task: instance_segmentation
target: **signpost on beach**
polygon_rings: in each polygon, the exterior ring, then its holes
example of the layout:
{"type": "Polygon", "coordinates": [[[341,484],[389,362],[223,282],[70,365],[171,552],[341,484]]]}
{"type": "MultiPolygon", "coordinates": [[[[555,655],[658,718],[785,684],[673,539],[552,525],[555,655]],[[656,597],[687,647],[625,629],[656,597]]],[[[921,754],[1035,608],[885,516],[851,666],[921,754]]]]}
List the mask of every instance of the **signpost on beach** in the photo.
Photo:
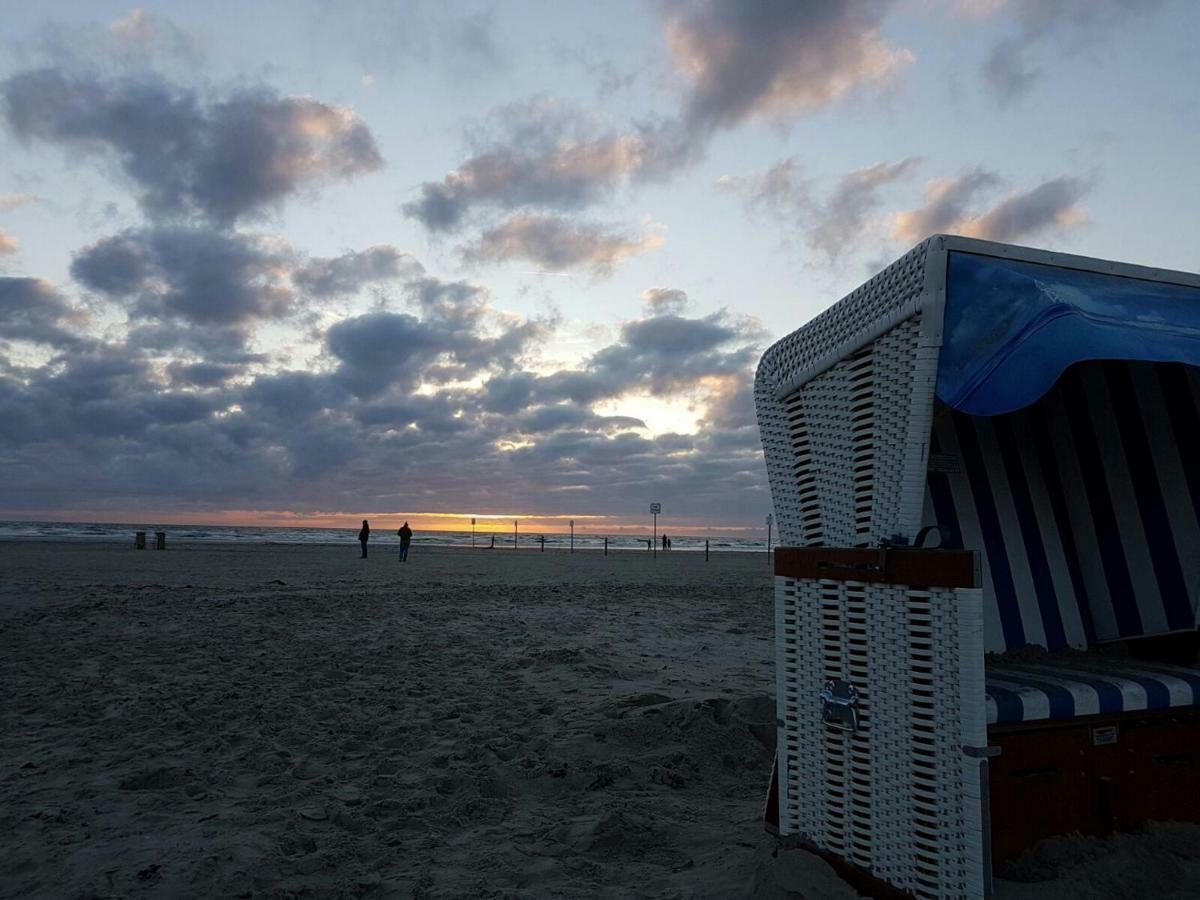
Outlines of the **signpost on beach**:
{"type": "Polygon", "coordinates": [[[569,522],[571,534],[570,539],[570,552],[573,553],[574,551],[574,529],[575,523],[573,519],[569,522]]]}
{"type": "Polygon", "coordinates": [[[773,518],[773,514],[768,513],[766,516],[767,536],[767,554],[768,562],[770,562],[771,554],[772,532],[773,518]]]}
{"type": "Polygon", "coordinates": [[[653,558],[657,557],[657,546],[658,542],[657,535],[657,515],[661,513],[661,503],[655,502],[650,504],[650,511],[653,517],[654,522],[653,529],[653,540],[652,544],[653,550],[653,558]]]}
{"type": "Polygon", "coordinates": [[[475,537],[476,521],[476,517],[472,517],[471,521],[472,527],[472,548],[475,549],[475,537]]]}

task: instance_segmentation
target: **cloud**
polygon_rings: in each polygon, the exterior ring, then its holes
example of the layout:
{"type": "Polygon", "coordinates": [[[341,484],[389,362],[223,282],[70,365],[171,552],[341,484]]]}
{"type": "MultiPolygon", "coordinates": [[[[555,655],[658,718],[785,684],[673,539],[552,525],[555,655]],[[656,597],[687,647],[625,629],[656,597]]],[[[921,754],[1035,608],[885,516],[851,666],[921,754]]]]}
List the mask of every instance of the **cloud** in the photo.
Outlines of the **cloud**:
{"type": "Polygon", "coordinates": [[[806,244],[832,261],[849,249],[853,249],[874,224],[872,215],[882,202],[881,193],[885,187],[910,175],[922,161],[915,156],[895,162],[881,162],[849,172],[839,180],[825,198],[819,197],[811,182],[801,177],[799,164],[792,158],[782,160],[761,175],[741,176],[722,176],[717,186],[741,195],[751,210],[764,210],[786,222],[799,226],[804,234],[806,244]]]}
{"type": "Polygon", "coordinates": [[[383,166],[372,132],[351,110],[303,97],[280,97],[268,88],[245,89],[224,97],[210,98],[150,74],[114,80],[46,68],[21,72],[0,83],[2,115],[11,131],[24,142],[41,141],[111,158],[140,191],[139,202],[148,216],[169,218],[198,214],[224,226],[239,219],[262,214],[305,187],[364,174],[383,166]]]}
{"type": "Polygon", "coordinates": [[[854,246],[865,230],[871,213],[880,205],[880,189],[912,173],[921,160],[911,157],[895,163],[882,162],[848,173],[838,184],[823,205],[815,221],[808,229],[808,245],[822,251],[832,260],[837,258],[843,251],[854,246]]]}
{"type": "Polygon", "coordinates": [[[688,295],[680,289],[652,287],[643,292],[642,297],[644,307],[651,316],[682,313],[688,305],[688,295]]]}
{"type": "Polygon", "coordinates": [[[106,36],[113,51],[121,55],[138,56],[143,58],[161,56],[180,61],[199,62],[203,57],[201,46],[195,35],[179,26],[171,20],[136,6],[126,15],[110,22],[106,29],[106,36]]]}
{"type": "Polygon", "coordinates": [[[740,195],[750,209],[767,211],[781,218],[793,219],[814,209],[813,190],[811,183],[801,177],[799,163],[791,157],[779,161],[761,175],[721,176],[716,183],[719,188],[740,195]]]}
{"type": "Polygon", "coordinates": [[[14,253],[19,249],[19,241],[13,236],[4,232],[0,232],[0,255],[14,253]]]}
{"type": "Polygon", "coordinates": [[[979,216],[962,223],[961,234],[1005,242],[1015,241],[1050,229],[1074,226],[1086,220],[1086,216],[1077,205],[1089,188],[1088,183],[1078,178],[1063,176],[1045,182],[1027,191],[1012,194],[979,216]]]}
{"type": "Polygon", "coordinates": [[[838,0],[818,0],[814,2],[738,2],[734,0],[707,0],[699,4],[672,4],[667,27],[668,46],[675,67],[688,83],[684,117],[692,130],[728,128],[756,115],[784,119],[824,106],[859,87],[884,83],[914,58],[908,50],[891,48],[878,29],[891,3],[881,0],[849,3],[838,0]]]}
{"type": "Polygon", "coordinates": [[[1032,69],[1027,61],[1023,45],[1015,39],[1007,39],[999,42],[994,46],[981,66],[980,73],[985,85],[995,97],[1006,102],[1016,98],[1029,92],[1038,79],[1038,74],[1032,69]]]}
{"type": "Polygon", "coordinates": [[[223,386],[231,380],[243,374],[245,370],[244,366],[232,363],[204,362],[187,363],[179,361],[173,361],[166,367],[172,386],[183,387],[212,388],[223,386]]]}
{"type": "Polygon", "coordinates": [[[463,257],[470,262],[501,262],[516,259],[527,260],[547,270],[557,272],[587,268],[597,277],[611,275],[615,268],[626,259],[661,246],[664,241],[660,235],[636,237],[605,230],[600,226],[591,224],[575,224],[559,216],[542,216],[516,214],[497,227],[485,231],[479,240],[463,249],[463,257]]]}
{"type": "Polygon", "coordinates": [[[898,214],[893,219],[893,237],[913,244],[934,233],[951,233],[1005,242],[1018,241],[1050,230],[1070,227],[1085,221],[1086,216],[1078,204],[1090,188],[1090,183],[1080,178],[1064,176],[1048,180],[1028,190],[1011,193],[993,206],[981,209],[978,196],[999,184],[1000,179],[993,173],[977,169],[958,177],[932,180],[926,187],[924,207],[898,214]]]}
{"type": "Polygon", "coordinates": [[[1030,57],[1036,57],[1042,47],[1060,35],[1076,43],[1094,40],[1135,16],[1151,14],[1162,5],[1162,0],[1057,0],[1053,3],[1042,0],[961,0],[952,8],[960,15],[982,18],[1001,15],[1011,26],[1009,33],[995,43],[981,66],[981,75],[986,88],[1002,103],[1010,102],[1028,93],[1042,76],[1030,57]]]}
{"type": "MultiPolygon", "coordinates": [[[[617,340],[588,357],[578,367],[537,376],[527,372],[507,372],[488,381],[484,388],[485,407],[497,412],[511,412],[527,406],[568,401],[586,406],[635,392],[665,397],[697,389],[702,382],[749,370],[758,357],[763,332],[754,319],[734,317],[723,311],[702,317],[691,318],[672,312],[655,312],[652,306],[650,315],[623,323],[617,340]]],[[[652,289],[651,297],[663,300],[666,308],[678,307],[683,292],[666,289],[652,289]]]]}
{"type": "Polygon", "coordinates": [[[0,212],[9,212],[25,205],[34,203],[38,201],[37,196],[26,194],[0,194],[0,212]]]}
{"type": "Polygon", "coordinates": [[[511,369],[539,339],[544,338],[553,323],[543,319],[523,319],[498,313],[490,305],[490,295],[484,287],[461,281],[446,281],[427,276],[407,283],[406,289],[410,302],[421,315],[380,311],[342,320],[329,327],[325,340],[330,355],[340,363],[334,377],[358,397],[373,397],[387,390],[413,391],[420,383],[434,384],[475,379],[487,374],[511,369]]]}
{"type": "Polygon", "coordinates": [[[378,245],[362,251],[351,251],[336,257],[311,259],[292,274],[294,284],[309,295],[317,297],[331,297],[352,294],[369,284],[416,276],[424,271],[420,263],[410,254],[390,245],[378,245]]]}
{"type": "Polygon", "coordinates": [[[365,0],[349,5],[318,8],[318,19],[312,31],[314,45],[311,52],[327,53],[332,39],[345,35],[360,66],[372,73],[396,73],[407,67],[438,70],[438,77],[465,80],[486,75],[492,76],[508,67],[507,58],[497,40],[494,12],[490,9],[466,11],[458,4],[437,3],[430,0],[407,0],[402,4],[379,0],[365,0]]]}
{"type": "Polygon", "coordinates": [[[61,296],[50,283],[42,279],[29,277],[0,277],[0,347],[8,340],[21,340],[65,348],[82,344],[83,340],[74,329],[82,322],[84,317],[61,296]]]}
{"type": "Polygon", "coordinates": [[[177,71],[181,74],[192,74],[205,63],[205,47],[201,35],[179,25],[171,19],[158,13],[135,7],[126,14],[106,23],[66,24],[50,21],[41,27],[34,45],[41,58],[61,66],[130,72],[145,71],[152,69],[177,71]]]}
{"type": "MultiPolygon", "coordinates": [[[[617,339],[576,366],[541,374],[526,370],[524,356],[545,341],[549,324],[493,310],[489,292],[480,285],[422,275],[405,285],[410,314],[380,310],[338,321],[323,334],[324,358],[307,370],[260,368],[211,358],[157,360],[136,344],[89,343],[43,367],[0,370],[0,449],[8,477],[0,481],[0,509],[173,509],[197,515],[225,509],[336,510],[519,510],[626,515],[641,504],[648,485],[677,514],[756,520],[766,497],[757,433],[736,414],[763,337],[754,322],[722,313],[705,316],[651,315],[625,323],[617,339]],[[593,404],[612,398],[650,393],[692,404],[704,427],[695,435],[665,434],[650,438],[639,415],[598,413],[593,404]]],[[[674,309],[682,300],[662,287],[653,295],[674,309]]]]}
{"type": "Polygon", "coordinates": [[[661,178],[688,159],[693,151],[686,137],[671,123],[641,123],[624,133],[604,128],[577,111],[544,97],[498,109],[481,132],[472,137],[478,149],[444,179],[421,184],[418,198],[403,205],[403,212],[434,232],[461,228],[470,212],[478,207],[512,211],[527,206],[558,210],[579,209],[606,198],[632,179],[661,178]]]}
{"type": "Polygon", "coordinates": [[[968,216],[968,209],[972,207],[979,194],[1000,184],[1000,178],[994,173],[978,168],[956,177],[933,179],[927,183],[924,193],[924,205],[915,210],[897,214],[893,221],[893,237],[913,244],[934,233],[956,233],[968,216]]]}
{"type": "Polygon", "coordinates": [[[265,239],[210,230],[169,226],[161,228],[133,230],[101,240],[77,253],[71,267],[71,275],[81,284],[112,299],[127,301],[132,316],[181,320],[201,325],[234,326],[257,320],[280,318],[291,310],[294,294],[288,281],[288,251],[265,239]]]}

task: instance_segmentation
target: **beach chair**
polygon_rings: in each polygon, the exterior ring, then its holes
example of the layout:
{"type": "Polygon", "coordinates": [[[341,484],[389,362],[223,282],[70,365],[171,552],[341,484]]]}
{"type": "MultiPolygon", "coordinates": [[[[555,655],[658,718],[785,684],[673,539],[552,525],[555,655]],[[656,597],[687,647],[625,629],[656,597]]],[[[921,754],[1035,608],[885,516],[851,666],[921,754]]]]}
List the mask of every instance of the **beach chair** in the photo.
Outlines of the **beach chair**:
{"type": "Polygon", "coordinates": [[[864,891],[927,898],[988,897],[994,867],[1052,833],[1102,834],[1152,820],[1200,818],[1200,670],[1195,666],[1200,565],[1200,304],[1200,277],[956,237],[933,236],[765,353],[756,375],[755,400],[781,546],[774,561],[778,746],[767,818],[782,838],[817,850],[864,891]]]}

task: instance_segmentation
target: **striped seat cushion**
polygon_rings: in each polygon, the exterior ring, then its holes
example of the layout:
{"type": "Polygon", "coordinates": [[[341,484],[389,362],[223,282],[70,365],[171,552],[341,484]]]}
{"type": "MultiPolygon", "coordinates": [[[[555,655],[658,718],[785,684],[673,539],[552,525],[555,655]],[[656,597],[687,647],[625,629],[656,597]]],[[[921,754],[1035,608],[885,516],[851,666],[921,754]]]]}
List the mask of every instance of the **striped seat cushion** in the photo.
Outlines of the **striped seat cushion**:
{"type": "Polygon", "coordinates": [[[1200,669],[1125,659],[1119,664],[1102,661],[1080,663],[1073,659],[1070,665],[1051,663],[989,665],[986,672],[987,723],[1000,725],[1043,720],[1061,720],[1084,716],[1200,705],[1200,669]]]}

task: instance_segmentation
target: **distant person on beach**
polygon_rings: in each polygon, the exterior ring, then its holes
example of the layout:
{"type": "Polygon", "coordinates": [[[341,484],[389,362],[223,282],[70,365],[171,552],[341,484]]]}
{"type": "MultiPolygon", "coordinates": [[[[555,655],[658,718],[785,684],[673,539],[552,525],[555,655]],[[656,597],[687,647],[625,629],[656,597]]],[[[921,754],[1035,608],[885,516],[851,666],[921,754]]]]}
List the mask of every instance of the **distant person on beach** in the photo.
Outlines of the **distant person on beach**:
{"type": "Polygon", "coordinates": [[[495,547],[495,537],[494,533],[491,537],[491,541],[489,547],[489,549],[494,549],[495,547]]]}
{"type": "Polygon", "coordinates": [[[673,549],[672,542],[672,540],[668,538],[667,543],[667,548],[665,548],[669,551],[673,549]]]}
{"type": "Polygon", "coordinates": [[[399,561],[406,562],[412,538],[413,532],[406,521],[397,532],[400,538],[399,561]]]}
{"type": "Polygon", "coordinates": [[[370,529],[368,521],[364,519],[362,523],[362,527],[358,535],[358,539],[362,549],[361,558],[368,558],[367,546],[369,538],[370,529]]]}
{"type": "Polygon", "coordinates": [[[667,534],[664,532],[661,539],[662,549],[665,553],[669,548],[669,540],[667,534]]]}

